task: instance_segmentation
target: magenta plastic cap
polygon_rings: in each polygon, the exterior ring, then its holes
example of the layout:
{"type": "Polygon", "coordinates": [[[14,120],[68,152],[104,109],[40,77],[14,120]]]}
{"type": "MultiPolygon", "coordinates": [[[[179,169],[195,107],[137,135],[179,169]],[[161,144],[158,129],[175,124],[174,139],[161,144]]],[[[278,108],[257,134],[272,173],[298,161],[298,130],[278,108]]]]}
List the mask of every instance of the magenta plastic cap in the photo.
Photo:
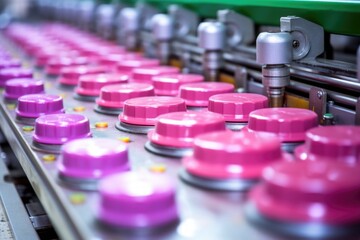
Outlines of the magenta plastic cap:
{"type": "Polygon", "coordinates": [[[0,70],[0,87],[5,87],[6,82],[11,79],[20,78],[32,78],[33,74],[33,72],[31,69],[21,68],[6,68],[0,70]]]}
{"type": "Polygon", "coordinates": [[[63,101],[62,97],[56,95],[44,94],[28,94],[30,95],[25,95],[18,98],[18,105],[16,109],[16,114],[18,117],[29,118],[36,118],[42,115],[60,113],[66,112],[63,106],[63,101]]]}
{"type": "Polygon", "coordinates": [[[157,227],[175,222],[178,218],[175,195],[175,187],[171,180],[164,175],[139,173],[133,172],[118,174],[108,176],[101,181],[99,186],[100,196],[100,203],[98,213],[98,218],[103,222],[114,226],[136,228],[148,228],[157,227]]]}
{"type": "Polygon", "coordinates": [[[248,131],[260,131],[272,133],[276,134],[280,138],[282,142],[301,142],[305,140],[305,132],[310,129],[318,126],[318,122],[317,115],[315,112],[309,110],[297,108],[266,108],[262,109],[256,110],[250,113],[247,127],[243,128],[243,130],[248,131]]]}
{"type": "Polygon", "coordinates": [[[220,131],[225,130],[225,121],[223,117],[219,114],[208,112],[199,112],[191,111],[187,112],[177,112],[160,115],[155,126],[155,130],[149,132],[148,137],[150,141],[159,145],[170,147],[185,148],[193,146],[194,138],[200,134],[209,132],[220,131]]]}
{"type": "Polygon", "coordinates": [[[69,141],[74,139],[91,137],[90,127],[89,120],[85,116],[77,114],[53,114],[42,116],[36,119],[35,124],[35,132],[33,136],[33,140],[39,143],[46,144],[63,144],[69,141]]]}
{"type": "Polygon", "coordinates": [[[63,68],[67,67],[76,66],[86,65],[90,63],[90,59],[86,57],[81,57],[76,56],[72,57],[62,57],[50,58],[47,64],[46,65],[45,71],[47,74],[54,75],[60,75],[62,72],[63,68]]]}
{"type": "Polygon", "coordinates": [[[348,224],[360,221],[360,198],[358,197],[360,193],[360,165],[350,166],[341,162],[325,161],[296,161],[292,162],[280,162],[266,168],[263,174],[263,183],[255,188],[250,197],[253,202],[260,213],[272,219],[289,222],[313,222],[329,224],[348,224]]]}
{"type": "Polygon", "coordinates": [[[135,82],[140,82],[151,83],[152,85],[152,77],[164,74],[170,74],[179,73],[179,68],[170,66],[153,66],[151,67],[140,67],[133,70],[132,75],[132,81],[135,82]]]}
{"type": "Polygon", "coordinates": [[[181,86],[180,87],[180,97],[184,99],[186,101],[186,105],[188,106],[199,107],[207,107],[209,98],[214,95],[224,93],[230,93],[234,91],[234,87],[232,84],[219,82],[204,82],[200,83],[195,83],[185,84],[181,86]]]}
{"type": "Polygon", "coordinates": [[[155,59],[143,59],[139,60],[126,60],[119,62],[117,66],[117,70],[120,72],[132,72],[132,70],[136,68],[143,67],[159,66],[160,64],[159,60],[155,59]]]}
{"type": "Polygon", "coordinates": [[[183,99],[176,97],[172,97],[157,96],[153,97],[145,97],[129,99],[124,102],[123,113],[119,115],[119,120],[125,123],[137,125],[152,126],[156,123],[158,116],[166,113],[186,111],[185,101],[183,99]]]}
{"type": "Polygon", "coordinates": [[[99,61],[100,64],[115,66],[116,66],[121,62],[125,60],[142,60],[143,58],[141,53],[133,52],[130,53],[116,54],[105,55],[100,58],[99,61]]]}
{"type": "Polygon", "coordinates": [[[83,139],[79,139],[71,141],[63,145],[61,153],[62,157],[58,167],[60,174],[67,177],[82,179],[98,179],[110,174],[129,170],[128,151],[127,145],[124,143],[115,139],[101,138],[87,138],[83,139]]]}
{"type": "Polygon", "coordinates": [[[360,127],[356,126],[326,126],[310,129],[312,130],[307,131],[306,136],[305,144],[296,148],[294,153],[297,159],[304,160],[322,160],[324,159],[329,160],[346,162],[351,164],[360,162],[360,127]]]}
{"type": "Polygon", "coordinates": [[[155,94],[159,96],[176,96],[178,95],[180,86],[184,84],[190,83],[203,82],[205,78],[201,75],[195,74],[163,74],[165,75],[156,76],[152,78],[153,85],[155,89],[155,94]]]}
{"type": "Polygon", "coordinates": [[[16,68],[21,67],[21,62],[19,60],[13,59],[1,59],[0,57],[0,69],[10,68],[14,68],[14,67],[16,68]]]}
{"type": "Polygon", "coordinates": [[[223,94],[220,94],[209,97],[209,102],[208,109],[209,111],[221,114],[224,116],[226,121],[231,122],[248,122],[249,115],[252,111],[268,107],[268,98],[264,96],[259,94],[245,93],[227,93],[223,94]]]}
{"type": "Polygon", "coordinates": [[[82,66],[78,66],[66,67],[61,70],[61,76],[59,79],[60,84],[75,86],[78,84],[79,80],[80,77],[89,74],[94,74],[105,73],[109,71],[108,67],[104,66],[89,65],[86,65],[82,66]]]}
{"type": "Polygon", "coordinates": [[[16,100],[20,97],[24,95],[31,94],[35,94],[44,93],[44,85],[43,81],[39,80],[36,80],[32,78],[18,78],[20,79],[15,79],[7,81],[5,85],[5,89],[4,96],[7,99],[12,100],[16,100]]]}
{"type": "Polygon", "coordinates": [[[129,76],[124,74],[110,73],[106,74],[92,74],[81,76],[79,79],[78,87],[75,89],[76,93],[80,95],[91,96],[99,96],[101,88],[108,85],[126,83],[128,82],[129,76]]]}
{"type": "Polygon", "coordinates": [[[211,179],[256,179],[260,178],[263,169],[271,163],[282,160],[289,160],[289,155],[282,153],[280,141],[274,135],[266,133],[234,132],[230,131],[223,131],[199,135],[194,142],[194,151],[193,156],[183,158],[183,165],[188,172],[194,175],[211,179]]]}
{"type": "Polygon", "coordinates": [[[100,97],[96,101],[97,104],[102,107],[115,108],[123,108],[124,102],[129,99],[141,97],[154,96],[154,89],[152,85],[144,83],[129,83],[127,84],[119,84],[106,86],[101,88],[100,97]]]}

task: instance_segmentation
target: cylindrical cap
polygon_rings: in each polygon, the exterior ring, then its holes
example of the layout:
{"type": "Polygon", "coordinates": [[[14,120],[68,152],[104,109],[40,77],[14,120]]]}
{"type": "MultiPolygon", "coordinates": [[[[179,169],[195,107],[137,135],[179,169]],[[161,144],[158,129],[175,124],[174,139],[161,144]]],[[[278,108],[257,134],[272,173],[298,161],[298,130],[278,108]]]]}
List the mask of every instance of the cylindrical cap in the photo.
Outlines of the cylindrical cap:
{"type": "Polygon", "coordinates": [[[16,115],[20,117],[29,118],[36,118],[42,115],[58,113],[64,113],[65,111],[63,105],[63,101],[62,97],[56,95],[44,94],[28,94],[30,95],[25,95],[18,98],[18,105],[16,111],[16,115]]]}
{"type": "Polygon", "coordinates": [[[124,8],[120,11],[119,22],[119,26],[122,32],[123,31],[125,33],[129,32],[138,31],[140,22],[139,15],[137,10],[138,9],[126,7],[128,8],[124,8]]]}
{"type": "Polygon", "coordinates": [[[200,47],[206,50],[221,50],[224,48],[225,44],[225,38],[226,30],[224,24],[220,22],[202,22],[199,26],[198,28],[199,44],[200,47]]]}
{"type": "Polygon", "coordinates": [[[42,116],[36,119],[35,124],[35,132],[33,136],[33,140],[39,143],[48,144],[63,144],[69,141],[74,139],[91,137],[90,127],[89,120],[85,116],[77,114],[51,114],[42,116]]]}
{"type": "Polygon", "coordinates": [[[265,108],[263,109],[256,110],[250,113],[248,122],[248,126],[243,129],[249,131],[260,131],[272,133],[276,134],[282,142],[300,142],[305,140],[305,132],[310,129],[315,127],[318,125],[317,114],[314,112],[309,110],[297,108],[265,108]]]}
{"type": "Polygon", "coordinates": [[[80,77],[89,74],[95,74],[104,73],[108,71],[109,70],[106,66],[100,65],[102,66],[91,65],[88,65],[84,66],[78,66],[66,67],[62,69],[61,74],[62,72],[60,79],[59,77],[59,82],[62,84],[66,85],[70,85],[74,86],[77,85],[80,77]]]}
{"type": "Polygon", "coordinates": [[[20,78],[32,78],[33,74],[33,72],[31,69],[21,68],[5,68],[0,70],[0,87],[5,87],[6,82],[11,79],[20,78]]]}
{"type": "Polygon", "coordinates": [[[129,170],[128,151],[127,145],[124,143],[115,139],[101,138],[85,138],[83,139],[79,139],[66,143],[62,148],[61,154],[62,158],[58,166],[59,171],[61,175],[73,178],[86,179],[96,179],[101,178],[112,173],[121,172],[129,170]]]}
{"type": "Polygon", "coordinates": [[[173,36],[174,23],[172,19],[169,15],[165,14],[157,14],[152,17],[151,22],[152,29],[152,33],[155,39],[159,41],[166,41],[170,40],[173,36]]]}
{"type": "Polygon", "coordinates": [[[132,72],[132,70],[141,67],[145,67],[158,66],[160,65],[160,61],[156,59],[143,59],[139,60],[126,60],[119,62],[117,66],[117,70],[120,72],[126,72],[124,73],[132,72]]]}
{"type": "Polygon", "coordinates": [[[86,65],[90,63],[90,59],[86,57],[80,57],[74,56],[76,57],[58,57],[50,59],[49,60],[46,66],[45,71],[47,74],[54,75],[60,75],[64,67],[77,66],[86,65]]]}
{"type": "Polygon", "coordinates": [[[250,198],[254,203],[260,213],[272,219],[288,222],[312,222],[330,224],[349,224],[360,221],[360,198],[358,197],[360,193],[360,165],[349,166],[340,162],[328,161],[293,161],[291,162],[280,162],[266,168],[263,174],[263,183],[257,186],[251,194],[250,198]]]}
{"type": "Polygon", "coordinates": [[[219,114],[208,112],[200,112],[191,111],[187,112],[176,112],[172,113],[164,114],[159,117],[154,130],[148,133],[148,137],[150,141],[156,144],[169,147],[185,148],[193,146],[194,138],[200,134],[209,132],[225,130],[225,121],[223,117],[219,114]]]}
{"type": "Polygon", "coordinates": [[[156,76],[152,78],[152,80],[155,90],[155,94],[161,96],[177,96],[179,91],[180,86],[184,84],[191,83],[201,82],[204,81],[204,77],[202,75],[194,74],[163,74],[165,75],[156,76]]]}
{"type": "Polygon", "coordinates": [[[124,74],[110,73],[106,74],[92,74],[81,76],[79,79],[78,87],[75,90],[77,94],[88,96],[99,96],[100,92],[100,89],[105,86],[114,84],[127,83],[129,78],[129,76],[124,74]]]}
{"type": "Polygon", "coordinates": [[[256,59],[258,63],[266,65],[267,64],[289,64],[292,60],[292,42],[293,40],[289,32],[285,32],[271,33],[263,32],[258,35],[256,42],[256,59]]]}
{"type": "Polygon", "coordinates": [[[144,83],[130,83],[126,84],[119,84],[106,86],[101,88],[100,97],[95,101],[99,106],[111,108],[122,108],[126,100],[134,98],[150,96],[154,96],[154,89],[152,85],[144,83]]]}
{"type": "Polygon", "coordinates": [[[226,121],[231,122],[248,122],[249,115],[252,111],[268,107],[268,101],[267,97],[259,94],[245,93],[225,93],[223,94],[214,95],[209,98],[209,102],[208,109],[209,111],[221,114],[224,116],[226,121]]]}
{"type": "Polygon", "coordinates": [[[116,67],[119,63],[125,60],[140,60],[144,59],[141,53],[135,52],[128,52],[130,53],[116,54],[111,54],[102,56],[99,60],[99,64],[116,67]]]}
{"type": "Polygon", "coordinates": [[[21,78],[17,79],[13,79],[6,82],[5,87],[4,98],[12,100],[16,100],[20,97],[24,95],[31,94],[35,94],[44,93],[44,82],[40,80],[36,80],[32,78],[21,78]]]}
{"type": "Polygon", "coordinates": [[[282,153],[279,140],[274,135],[266,133],[234,132],[228,131],[222,131],[203,134],[195,138],[194,145],[194,151],[193,156],[183,158],[183,165],[188,172],[194,175],[211,179],[256,179],[260,178],[263,169],[272,162],[278,161],[286,159],[288,155],[282,153]]]}
{"type": "Polygon", "coordinates": [[[234,91],[234,87],[232,84],[219,82],[203,82],[199,83],[191,83],[180,86],[180,97],[184,99],[186,101],[186,105],[188,106],[203,107],[207,107],[209,98],[214,95],[224,93],[230,93],[234,91]]]}
{"type": "Polygon", "coordinates": [[[176,221],[178,217],[175,199],[175,187],[171,180],[166,177],[166,175],[137,173],[135,172],[126,172],[128,173],[116,174],[107,177],[101,181],[99,186],[100,196],[100,203],[98,217],[101,221],[111,225],[126,227],[155,227],[176,221]]]}
{"type": "Polygon", "coordinates": [[[321,160],[323,159],[351,163],[351,164],[360,162],[360,127],[356,126],[326,126],[324,127],[320,127],[314,128],[306,132],[306,137],[305,144],[295,149],[295,155],[298,159],[303,160],[321,160]]]}
{"type": "Polygon", "coordinates": [[[179,68],[170,66],[155,66],[151,67],[140,67],[133,70],[132,77],[132,81],[135,82],[143,82],[152,84],[152,77],[165,74],[170,74],[179,73],[179,68]]]}
{"type": "Polygon", "coordinates": [[[21,62],[19,60],[13,59],[1,59],[0,57],[0,69],[10,68],[14,68],[21,67],[21,62]]]}
{"type": "Polygon", "coordinates": [[[119,116],[119,120],[122,122],[137,125],[141,125],[150,126],[155,125],[159,115],[171,112],[177,112],[186,111],[185,102],[182,98],[174,97],[157,96],[155,97],[147,97],[135,98],[126,100],[124,104],[123,113],[119,116]]]}

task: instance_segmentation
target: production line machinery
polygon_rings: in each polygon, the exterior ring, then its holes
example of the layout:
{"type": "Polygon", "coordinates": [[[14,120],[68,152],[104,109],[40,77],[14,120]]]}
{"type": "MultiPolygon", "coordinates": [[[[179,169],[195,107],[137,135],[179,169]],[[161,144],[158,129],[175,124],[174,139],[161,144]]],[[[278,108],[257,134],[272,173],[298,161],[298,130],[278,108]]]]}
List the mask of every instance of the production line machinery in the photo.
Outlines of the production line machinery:
{"type": "MultiPolygon", "coordinates": [[[[359,167],[360,153],[360,121],[360,71],[359,28],[355,25],[360,16],[360,3],[353,1],[263,1],[219,2],[206,0],[193,2],[181,0],[103,3],[92,1],[56,1],[40,0],[35,2],[27,19],[10,24],[1,34],[0,84],[2,88],[1,111],[1,130],[53,225],[60,239],[220,239],[359,239],[360,205],[359,195],[360,187],[359,167]]],[[[37,220],[26,207],[33,225],[37,220]]],[[[14,238],[29,238],[13,233],[14,238]]]]}

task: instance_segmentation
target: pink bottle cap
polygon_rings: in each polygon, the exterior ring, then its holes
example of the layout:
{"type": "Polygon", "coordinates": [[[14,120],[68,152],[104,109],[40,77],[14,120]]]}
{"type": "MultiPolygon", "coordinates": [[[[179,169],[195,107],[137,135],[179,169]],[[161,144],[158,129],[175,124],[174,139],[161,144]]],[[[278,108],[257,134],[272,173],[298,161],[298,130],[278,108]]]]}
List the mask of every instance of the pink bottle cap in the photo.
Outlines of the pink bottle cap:
{"type": "Polygon", "coordinates": [[[209,98],[209,102],[208,109],[209,111],[221,114],[224,116],[226,121],[231,122],[247,122],[249,117],[250,112],[255,110],[264,108],[268,107],[268,101],[267,97],[259,94],[245,93],[226,93],[222,94],[214,95],[209,98]]]}
{"type": "Polygon", "coordinates": [[[77,114],[51,114],[42,116],[36,119],[35,124],[35,132],[33,136],[33,140],[39,143],[46,144],[63,144],[69,141],[74,139],[91,137],[90,127],[89,120],[85,116],[77,114]]]}
{"type": "Polygon", "coordinates": [[[63,58],[69,57],[67,58],[79,57],[79,52],[78,52],[74,50],[65,50],[53,49],[55,50],[42,52],[36,56],[36,60],[35,62],[36,66],[41,67],[48,65],[52,60],[52,59],[63,58]]]}
{"type": "Polygon", "coordinates": [[[152,78],[153,83],[155,90],[155,94],[159,96],[176,96],[178,95],[180,86],[184,84],[190,83],[203,82],[205,78],[201,75],[195,74],[163,74],[165,75],[156,76],[152,78]]]}
{"type": "Polygon", "coordinates": [[[82,139],[78,139],[67,143],[62,147],[62,151],[61,153],[62,157],[58,167],[60,174],[67,177],[81,179],[98,179],[110,174],[129,170],[128,151],[127,145],[115,139],[99,138],[86,138],[82,139]]]}
{"type": "Polygon", "coordinates": [[[0,87],[5,87],[6,82],[11,79],[20,78],[32,78],[33,74],[33,72],[31,69],[21,68],[5,68],[0,70],[0,87]]]}
{"type": "Polygon", "coordinates": [[[186,111],[185,103],[183,99],[176,97],[168,97],[159,96],[155,97],[144,97],[129,99],[124,102],[124,106],[123,113],[119,116],[119,120],[126,123],[135,125],[139,125],[152,126],[156,123],[158,116],[167,113],[171,112],[175,112],[186,111]]]}
{"type": "Polygon", "coordinates": [[[295,161],[291,162],[280,162],[266,168],[263,174],[263,183],[255,188],[250,197],[253,202],[260,213],[272,219],[287,222],[312,222],[330,224],[348,224],[360,221],[360,198],[356,197],[360,195],[360,165],[349,166],[340,162],[328,161],[295,161]]]}
{"type": "Polygon", "coordinates": [[[60,75],[65,67],[77,66],[86,65],[90,63],[90,59],[86,57],[79,57],[75,56],[73,57],[58,57],[49,59],[48,63],[46,65],[45,72],[50,75],[60,75]]]}
{"type": "Polygon", "coordinates": [[[113,108],[123,108],[124,102],[129,99],[141,97],[154,96],[154,89],[152,85],[144,83],[129,83],[127,84],[119,84],[106,86],[101,88],[100,97],[96,101],[97,104],[102,107],[113,108]]]}
{"type": "Polygon", "coordinates": [[[351,164],[360,162],[360,127],[356,126],[327,126],[321,127],[314,128],[306,132],[306,137],[305,144],[296,148],[295,153],[296,158],[302,160],[322,160],[324,159],[329,160],[346,162],[351,164]]]}
{"type": "Polygon", "coordinates": [[[99,96],[101,88],[108,85],[126,83],[128,82],[129,76],[124,74],[112,73],[108,73],[106,74],[92,74],[81,76],[79,79],[78,87],[75,89],[76,93],[80,95],[91,96],[99,96]]]}
{"type": "Polygon", "coordinates": [[[225,130],[225,122],[223,117],[219,114],[208,112],[200,112],[190,111],[188,112],[176,112],[172,113],[164,114],[159,117],[154,130],[148,133],[148,137],[151,142],[156,144],[169,147],[184,148],[191,147],[193,146],[194,138],[200,134],[209,132],[225,130]]]}
{"type": "Polygon", "coordinates": [[[100,204],[98,212],[98,218],[103,222],[114,226],[136,228],[147,228],[156,227],[174,222],[178,219],[175,196],[175,187],[171,180],[164,175],[139,173],[132,172],[110,175],[101,181],[99,186],[100,196],[100,204]]]}
{"type": "Polygon", "coordinates": [[[24,118],[36,118],[42,115],[48,114],[61,113],[65,112],[63,105],[63,101],[62,97],[56,95],[44,94],[28,94],[30,95],[25,95],[18,98],[18,105],[16,111],[16,116],[24,118]]]}
{"type": "Polygon", "coordinates": [[[300,142],[305,140],[305,132],[310,129],[316,127],[318,124],[317,115],[312,111],[304,109],[296,108],[265,108],[263,109],[256,110],[250,113],[248,122],[248,126],[242,129],[248,131],[260,131],[272,133],[276,134],[282,142],[300,142]]]}
{"type": "Polygon", "coordinates": [[[16,100],[20,97],[24,95],[31,94],[35,94],[44,93],[44,82],[39,80],[36,80],[32,78],[21,78],[17,79],[13,79],[6,82],[5,87],[4,97],[9,100],[16,100]]]}
{"type": "Polygon", "coordinates": [[[271,163],[289,158],[287,154],[282,153],[280,142],[274,135],[266,133],[234,132],[228,131],[217,132],[202,134],[195,138],[194,145],[194,151],[193,156],[183,158],[183,165],[188,172],[194,175],[210,179],[256,179],[260,178],[263,169],[271,163]]]}
{"type": "Polygon", "coordinates": [[[6,59],[0,58],[0,69],[11,68],[16,68],[21,67],[21,62],[19,60],[13,59],[6,59]]]}
{"type": "Polygon", "coordinates": [[[159,60],[155,59],[143,59],[139,60],[125,60],[118,63],[117,68],[118,71],[127,73],[132,72],[132,70],[136,68],[143,67],[159,66],[160,64],[159,60]]]}
{"type": "Polygon", "coordinates": [[[151,67],[140,67],[133,70],[132,75],[132,81],[135,82],[143,82],[152,84],[152,77],[164,74],[170,74],[177,73],[179,72],[179,68],[170,66],[153,66],[151,67]]]}
{"type": "Polygon", "coordinates": [[[108,67],[104,66],[89,65],[86,65],[82,66],[78,66],[66,67],[62,69],[61,73],[61,77],[59,78],[59,82],[62,84],[66,85],[75,86],[77,85],[80,77],[85,75],[92,74],[96,74],[108,72],[108,67]]]}
{"type": "Polygon", "coordinates": [[[214,95],[224,93],[230,93],[234,91],[234,87],[232,84],[219,82],[201,82],[199,83],[195,83],[185,84],[181,86],[180,87],[180,97],[184,99],[186,103],[187,106],[198,107],[207,107],[209,98],[214,95]]]}
{"type": "Polygon", "coordinates": [[[141,53],[133,52],[130,53],[116,54],[105,55],[100,58],[99,61],[100,64],[112,66],[116,66],[120,63],[125,60],[142,60],[143,58],[141,53]]]}

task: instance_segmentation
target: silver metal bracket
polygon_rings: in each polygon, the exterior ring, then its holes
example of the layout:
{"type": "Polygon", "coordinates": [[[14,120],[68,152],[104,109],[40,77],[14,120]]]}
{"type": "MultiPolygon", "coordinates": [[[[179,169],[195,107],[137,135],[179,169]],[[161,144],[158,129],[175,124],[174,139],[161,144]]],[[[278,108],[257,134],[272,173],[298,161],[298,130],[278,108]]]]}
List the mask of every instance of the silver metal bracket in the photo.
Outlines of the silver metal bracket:
{"type": "Polygon", "coordinates": [[[293,48],[293,60],[297,60],[314,59],[324,52],[324,32],[323,28],[319,25],[304,19],[298,17],[292,16],[286,17],[281,17],[280,22],[280,27],[282,32],[289,32],[294,40],[292,44],[293,48]]]}
{"type": "Polygon", "coordinates": [[[312,87],[310,90],[309,97],[309,109],[317,113],[318,117],[319,123],[321,123],[323,119],[323,117],[326,112],[327,93],[324,89],[316,87],[312,87]]]}
{"type": "Polygon", "coordinates": [[[138,10],[139,15],[140,29],[151,31],[151,20],[153,16],[159,12],[157,9],[143,2],[140,2],[136,5],[136,9],[138,10]]]}
{"type": "Polygon", "coordinates": [[[223,23],[226,27],[226,37],[227,41],[226,42],[229,47],[235,47],[238,45],[246,45],[254,42],[255,38],[255,31],[254,22],[249,18],[245,16],[239,14],[231,10],[221,10],[217,12],[218,20],[223,23]]]}
{"type": "Polygon", "coordinates": [[[174,31],[175,37],[184,37],[188,35],[195,35],[199,24],[199,19],[198,15],[191,11],[180,6],[173,4],[174,5],[170,5],[168,9],[169,15],[173,18],[175,27],[174,31]]]}

